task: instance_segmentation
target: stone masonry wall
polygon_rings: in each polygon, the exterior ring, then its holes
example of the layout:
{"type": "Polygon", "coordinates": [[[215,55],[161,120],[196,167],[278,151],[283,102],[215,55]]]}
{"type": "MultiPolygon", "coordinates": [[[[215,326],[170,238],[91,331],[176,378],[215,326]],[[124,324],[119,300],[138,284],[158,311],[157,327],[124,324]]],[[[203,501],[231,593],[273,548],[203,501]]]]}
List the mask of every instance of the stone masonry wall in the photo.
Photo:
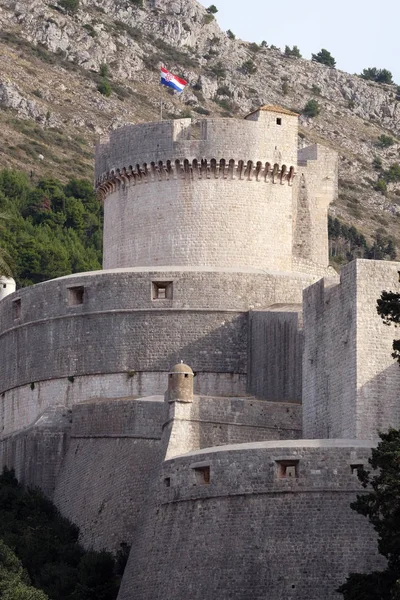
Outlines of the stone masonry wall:
{"type": "Polygon", "coordinates": [[[350,437],[362,439],[373,439],[377,437],[378,431],[400,426],[400,410],[397,399],[400,382],[400,369],[391,356],[393,340],[396,336],[396,329],[385,326],[376,311],[376,303],[383,290],[400,291],[399,275],[400,263],[381,261],[357,260],[344,267],[341,272],[340,285],[324,287],[322,280],[304,292],[304,316],[305,348],[303,364],[303,398],[304,416],[303,425],[305,437],[350,437]]]}
{"type": "Polygon", "coordinates": [[[216,159],[224,158],[228,162],[232,159],[257,162],[262,161],[285,163],[288,167],[296,163],[298,121],[297,117],[282,116],[282,125],[277,125],[276,118],[282,115],[272,114],[261,114],[260,121],[236,119],[205,119],[200,122],[201,133],[199,139],[191,139],[191,119],[185,119],[124,126],[110,133],[109,141],[97,146],[95,178],[97,182],[108,172],[125,167],[147,164],[170,160],[216,159]],[[275,154],[278,147],[279,154],[275,154]],[[240,149],[240,156],[236,155],[240,149]]]}
{"type": "Polygon", "coordinates": [[[377,554],[374,534],[367,520],[350,509],[350,503],[361,490],[354,467],[366,463],[370,450],[369,446],[345,441],[332,442],[315,440],[315,442],[264,442],[203,450],[166,461],[153,492],[157,492],[155,504],[137,532],[119,594],[118,600],[160,600],[164,598],[203,600],[217,600],[228,597],[234,600],[264,600],[267,595],[270,600],[334,600],[339,598],[336,590],[350,571],[370,571],[381,567],[382,563],[377,554]],[[280,478],[280,461],[295,461],[298,477],[280,478]],[[204,480],[204,468],[209,468],[209,479],[204,480]]]}
{"type": "Polygon", "coordinates": [[[20,290],[0,302],[0,353],[9,359],[0,364],[0,391],[4,394],[0,409],[0,430],[7,434],[32,424],[45,409],[53,404],[70,405],[98,396],[150,395],[165,392],[165,382],[161,374],[182,359],[189,361],[197,373],[195,380],[196,393],[239,396],[245,392],[247,371],[247,312],[249,307],[260,308],[283,301],[299,302],[303,289],[315,280],[315,276],[298,274],[288,275],[247,270],[242,272],[194,270],[171,271],[167,270],[128,269],[123,271],[101,272],[69,276],[20,290]],[[173,283],[172,298],[163,300],[153,299],[153,281],[173,283]],[[69,304],[70,292],[81,288],[83,304],[69,304]]]}
{"type": "Polygon", "coordinates": [[[377,436],[378,431],[385,431],[390,427],[400,428],[400,408],[399,401],[400,379],[400,367],[391,356],[393,339],[400,337],[397,328],[385,326],[376,311],[376,303],[383,290],[400,293],[400,262],[393,262],[358,260],[356,266],[356,283],[357,287],[356,306],[357,332],[357,377],[355,397],[356,407],[356,429],[357,437],[367,439],[377,436]]]}
{"type": "Polygon", "coordinates": [[[138,266],[181,265],[238,268],[248,267],[280,271],[292,271],[292,188],[285,182],[246,181],[218,179],[186,180],[177,179],[166,181],[155,181],[147,184],[129,185],[110,194],[104,202],[104,252],[103,265],[105,269],[138,266]]]}
{"type": "Polygon", "coordinates": [[[248,386],[248,391],[256,396],[270,401],[287,402],[301,402],[302,396],[302,373],[303,333],[301,329],[302,318],[300,305],[279,305],[266,311],[250,311],[249,337],[248,386]]]}
{"type": "Polygon", "coordinates": [[[162,461],[160,439],[167,408],[161,396],[152,400],[140,401],[126,399],[107,401],[101,400],[81,404],[73,408],[71,439],[58,477],[54,500],[61,512],[80,527],[81,542],[87,547],[98,550],[105,549],[117,551],[121,542],[132,543],[140,512],[148,501],[148,486],[153,471],[162,461]]]}

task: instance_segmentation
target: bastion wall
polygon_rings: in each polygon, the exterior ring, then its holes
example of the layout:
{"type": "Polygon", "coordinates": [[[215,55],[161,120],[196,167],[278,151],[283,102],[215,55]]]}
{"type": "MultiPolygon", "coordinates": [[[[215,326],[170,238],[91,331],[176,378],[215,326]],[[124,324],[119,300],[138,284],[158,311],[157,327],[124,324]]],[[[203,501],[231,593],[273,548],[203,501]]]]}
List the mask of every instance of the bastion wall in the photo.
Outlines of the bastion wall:
{"type": "Polygon", "coordinates": [[[371,447],[368,443],[342,440],[315,440],[309,441],[263,442],[205,449],[167,460],[152,488],[153,507],[149,508],[135,539],[119,595],[118,600],[140,600],[170,598],[177,600],[198,599],[218,600],[222,597],[240,600],[264,600],[267,595],[270,600],[333,600],[339,597],[335,590],[345,579],[349,572],[365,572],[384,566],[376,551],[375,534],[364,518],[350,509],[350,503],[362,489],[356,474],[356,467],[367,463],[371,447]],[[295,476],[282,475],[290,464],[295,476]]]}
{"type": "Polygon", "coordinates": [[[393,339],[397,337],[395,328],[386,326],[376,311],[377,301],[383,290],[400,293],[399,273],[400,263],[393,262],[362,260],[358,259],[342,268],[339,285],[322,279],[305,291],[303,308],[305,340],[303,363],[303,420],[304,436],[312,438],[328,437],[333,438],[347,437],[363,439],[373,439],[378,437],[378,432],[400,426],[400,408],[398,402],[398,392],[400,384],[400,369],[391,356],[393,339]]]}
{"type": "MultiPolygon", "coordinates": [[[[136,538],[139,526],[151,500],[152,491],[149,487],[154,478],[158,478],[169,440],[165,439],[171,418],[178,429],[178,447],[180,451],[186,443],[191,450],[209,446],[246,442],[256,439],[292,439],[301,436],[301,408],[299,404],[273,403],[245,398],[223,398],[195,396],[192,403],[179,406],[180,410],[172,415],[162,395],[146,398],[93,399],[71,408],[68,428],[64,431],[67,441],[62,447],[63,453],[49,492],[61,512],[79,526],[81,539],[85,546],[100,550],[104,548],[114,551],[118,549],[121,542],[132,543],[136,538]]],[[[52,448],[46,447],[46,439],[35,436],[36,447],[32,447],[30,460],[32,464],[52,448]]],[[[29,485],[30,478],[26,477],[21,480],[29,485]]],[[[21,438],[21,434],[17,434],[12,438],[21,438]]],[[[14,457],[9,455],[11,464],[14,457]]]]}
{"type": "MultiPolygon", "coordinates": [[[[164,372],[181,359],[191,363],[196,372],[195,391],[200,394],[241,395],[246,393],[247,383],[249,340],[249,308],[267,307],[286,300],[299,303],[304,288],[315,280],[315,276],[296,274],[289,275],[248,270],[243,272],[198,270],[162,271],[126,269],[121,271],[99,272],[66,277],[20,290],[4,299],[0,305],[0,352],[9,358],[0,365],[0,376],[2,399],[0,414],[1,432],[5,435],[31,425],[44,410],[54,404],[70,406],[87,399],[100,396],[111,397],[160,394],[165,390],[164,372]],[[154,283],[171,285],[172,298],[154,299],[154,283]]],[[[260,393],[250,384],[250,393],[260,393]]],[[[285,400],[278,396],[274,400],[285,400]]]]}

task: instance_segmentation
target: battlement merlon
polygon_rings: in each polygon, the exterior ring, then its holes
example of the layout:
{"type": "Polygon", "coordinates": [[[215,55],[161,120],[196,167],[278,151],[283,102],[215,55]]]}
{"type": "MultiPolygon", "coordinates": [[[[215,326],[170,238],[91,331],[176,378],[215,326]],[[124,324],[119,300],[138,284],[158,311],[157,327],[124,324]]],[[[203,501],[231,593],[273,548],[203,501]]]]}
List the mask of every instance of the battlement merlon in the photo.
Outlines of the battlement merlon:
{"type": "Polygon", "coordinates": [[[99,144],[96,148],[95,180],[97,185],[108,173],[132,166],[177,160],[220,160],[221,158],[238,160],[244,157],[255,164],[259,161],[290,166],[297,164],[298,129],[298,114],[275,107],[262,107],[242,120],[229,118],[205,119],[200,120],[200,139],[193,139],[191,129],[192,123],[191,119],[180,119],[125,126],[111,132],[108,141],[99,144]]]}

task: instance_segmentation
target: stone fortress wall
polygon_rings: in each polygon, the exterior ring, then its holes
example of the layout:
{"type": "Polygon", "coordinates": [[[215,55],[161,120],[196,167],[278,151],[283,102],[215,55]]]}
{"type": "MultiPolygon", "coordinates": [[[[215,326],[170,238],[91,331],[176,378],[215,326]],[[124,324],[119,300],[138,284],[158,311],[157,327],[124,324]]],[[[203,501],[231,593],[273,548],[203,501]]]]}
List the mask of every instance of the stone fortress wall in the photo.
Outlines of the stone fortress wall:
{"type": "MultiPolygon", "coordinates": [[[[247,392],[263,396],[256,374],[247,381],[249,353],[262,353],[262,341],[249,328],[248,310],[256,308],[260,319],[261,311],[286,299],[294,304],[301,301],[302,290],[314,281],[315,277],[303,274],[288,276],[251,270],[242,272],[197,270],[161,271],[142,269],[127,269],[69,276],[18,291],[4,299],[0,305],[0,352],[9,359],[0,364],[0,392],[3,396],[0,413],[0,427],[4,436],[33,424],[41,413],[53,404],[70,406],[85,399],[99,397],[144,396],[163,393],[165,389],[165,372],[183,357],[191,364],[196,372],[195,389],[199,394],[240,395],[247,392]],[[154,298],[154,282],[166,282],[172,285],[171,298],[161,299],[154,298]]],[[[301,381],[297,370],[287,382],[296,388],[296,393],[282,395],[277,384],[270,380],[275,390],[275,396],[269,390],[267,400],[300,400],[301,381]]],[[[281,350],[281,366],[291,358],[281,350]]]]}
{"type": "Polygon", "coordinates": [[[393,340],[396,336],[396,330],[392,327],[385,326],[376,309],[376,302],[383,290],[400,292],[400,263],[385,261],[356,260],[342,268],[339,285],[321,280],[305,291],[303,309],[306,334],[303,361],[303,420],[304,436],[310,438],[328,437],[333,438],[376,439],[379,431],[385,431],[391,426],[400,428],[400,409],[398,401],[398,393],[400,382],[400,370],[391,357],[393,340]]]}
{"type": "Polygon", "coordinates": [[[354,441],[314,440],[316,441],[264,442],[207,449],[190,453],[165,461],[152,490],[154,506],[149,510],[129,559],[118,600],[160,600],[164,598],[187,600],[189,589],[191,598],[231,598],[237,600],[261,600],[265,598],[303,600],[317,600],[340,597],[334,592],[343,581],[343,574],[350,571],[368,571],[383,565],[377,555],[372,528],[366,526],[365,519],[350,510],[350,502],[361,489],[356,473],[356,467],[367,463],[372,444],[354,441]],[[296,477],[288,478],[282,474],[287,467],[297,471],[296,477]],[[145,551],[152,546],[151,557],[145,551]]]}
{"type": "Polygon", "coordinates": [[[398,423],[397,396],[400,372],[389,356],[393,330],[384,326],[375,312],[376,299],[387,286],[398,291],[398,264],[358,261],[342,270],[340,282],[328,267],[327,209],[337,192],[337,158],[333,152],[319,145],[297,151],[297,116],[278,107],[264,107],[241,121],[209,119],[201,122],[199,139],[192,139],[190,119],[124,127],[96,150],[96,186],[105,206],[104,256],[107,270],[65,277],[12,293],[0,302],[0,353],[8,358],[0,363],[0,463],[14,468],[23,484],[40,486],[80,528],[84,545],[115,550],[123,540],[133,546],[118,600],[249,598],[335,600],[337,587],[349,571],[380,569],[373,531],[348,506],[356,493],[362,492],[355,473],[376,442],[376,428],[398,423]]]}

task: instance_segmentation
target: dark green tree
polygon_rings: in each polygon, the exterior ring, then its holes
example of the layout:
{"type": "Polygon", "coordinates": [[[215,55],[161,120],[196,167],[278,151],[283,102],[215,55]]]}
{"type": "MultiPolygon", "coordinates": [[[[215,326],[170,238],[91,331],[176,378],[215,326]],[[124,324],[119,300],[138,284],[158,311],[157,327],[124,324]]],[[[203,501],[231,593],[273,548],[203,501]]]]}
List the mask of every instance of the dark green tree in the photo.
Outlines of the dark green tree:
{"type": "Polygon", "coordinates": [[[303,114],[309,117],[315,117],[319,115],[320,111],[320,106],[317,100],[313,99],[310,99],[305,106],[303,110],[303,114]]]}
{"type": "Polygon", "coordinates": [[[216,14],[218,11],[217,7],[215,5],[211,5],[206,9],[209,14],[216,14]]]}
{"type": "Polygon", "coordinates": [[[312,54],[312,61],[320,63],[325,65],[329,67],[334,67],[336,66],[336,62],[334,58],[329,51],[325,49],[321,49],[321,51],[320,52],[316,54],[312,54]]]}
{"type": "MultiPolygon", "coordinates": [[[[62,517],[55,506],[37,490],[24,490],[18,483],[12,471],[5,470],[0,477],[0,540],[14,552],[20,562],[21,568],[19,572],[24,575],[23,583],[27,585],[31,582],[36,588],[43,590],[44,594],[30,597],[21,595],[21,600],[47,600],[46,593],[52,600],[116,600],[121,573],[121,566],[117,565],[112,555],[106,552],[85,551],[78,541],[79,530],[66,519],[62,517]]],[[[12,600],[20,600],[20,596],[2,596],[0,590],[0,598],[12,600]]],[[[1,556],[2,547],[0,543],[0,586],[2,581],[1,574],[1,556]]]]}
{"type": "Polygon", "coordinates": [[[43,592],[31,586],[29,577],[27,573],[23,568],[21,562],[10,548],[0,539],[0,598],[7,600],[48,600],[48,596],[43,592]]]}
{"type": "Polygon", "coordinates": [[[295,44],[292,49],[290,46],[286,45],[285,48],[285,56],[290,57],[297,58],[301,58],[302,56],[299,49],[295,44]]]}
{"type": "Polygon", "coordinates": [[[361,75],[362,79],[371,80],[380,83],[393,84],[393,79],[392,74],[389,70],[385,69],[378,69],[376,67],[364,69],[361,75]]]}
{"type": "MultiPolygon", "coordinates": [[[[378,312],[386,325],[394,324],[396,327],[400,325],[400,294],[398,293],[383,291],[381,297],[378,301],[377,308],[378,312]]],[[[400,339],[393,341],[393,352],[392,356],[400,363],[400,339]]]]}
{"type": "Polygon", "coordinates": [[[73,14],[77,12],[79,8],[79,0],[59,0],[58,4],[68,13],[73,14]]]}
{"type": "MultiPolygon", "coordinates": [[[[363,485],[369,492],[358,496],[356,501],[350,505],[356,512],[367,517],[377,533],[379,553],[387,559],[387,566],[385,570],[368,574],[351,574],[343,585],[337,590],[343,595],[345,600],[400,600],[400,431],[392,429],[388,433],[380,434],[381,440],[376,449],[372,449],[372,455],[369,461],[372,471],[361,470],[358,475],[363,485]]],[[[378,312],[382,316],[388,306],[386,298],[383,302],[378,301],[378,312]]],[[[400,319],[399,300],[395,312],[400,319]]]]}

